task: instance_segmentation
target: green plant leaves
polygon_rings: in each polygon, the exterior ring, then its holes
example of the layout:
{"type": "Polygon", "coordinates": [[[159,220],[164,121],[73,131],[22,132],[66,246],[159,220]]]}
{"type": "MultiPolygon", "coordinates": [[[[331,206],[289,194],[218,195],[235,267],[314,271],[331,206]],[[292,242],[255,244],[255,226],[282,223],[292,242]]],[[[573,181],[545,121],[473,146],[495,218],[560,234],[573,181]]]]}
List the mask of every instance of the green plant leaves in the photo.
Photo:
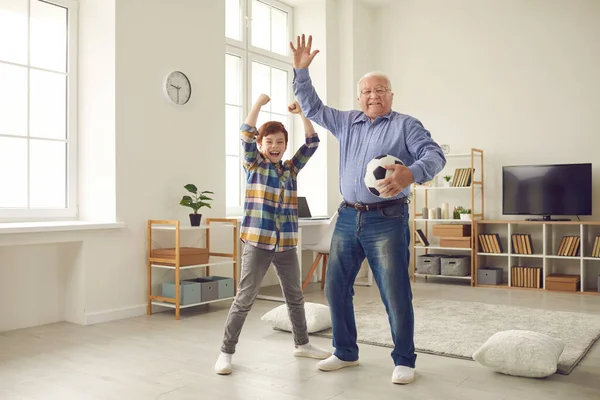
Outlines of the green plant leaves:
{"type": "Polygon", "coordinates": [[[188,184],[184,186],[186,190],[194,194],[194,196],[184,195],[180,201],[180,205],[192,208],[196,214],[200,208],[205,207],[212,208],[210,204],[205,201],[212,201],[213,199],[204,194],[214,194],[214,192],[208,191],[203,191],[200,193],[198,193],[198,189],[196,185],[192,184],[188,184]]]}
{"type": "Polygon", "coordinates": [[[184,186],[185,189],[192,193],[197,194],[198,190],[196,186],[197,185],[192,184],[188,184],[184,186]]]}

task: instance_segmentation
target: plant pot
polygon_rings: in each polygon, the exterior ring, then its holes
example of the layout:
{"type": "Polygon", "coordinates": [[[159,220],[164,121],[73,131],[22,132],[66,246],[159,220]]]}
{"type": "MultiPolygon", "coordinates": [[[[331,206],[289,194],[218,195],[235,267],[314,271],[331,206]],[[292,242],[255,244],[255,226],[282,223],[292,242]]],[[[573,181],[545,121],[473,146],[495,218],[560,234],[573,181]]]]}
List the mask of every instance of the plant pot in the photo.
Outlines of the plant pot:
{"type": "Polygon", "coordinates": [[[472,214],[460,214],[460,219],[463,220],[472,220],[472,214]]]}
{"type": "Polygon", "coordinates": [[[451,187],[450,184],[451,186],[451,182],[449,181],[445,181],[444,179],[443,186],[444,187],[451,187]]]}
{"type": "Polygon", "coordinates": [[[200,226],[202,215],[203,214],[189,214],[191,226],[200,226]]]}

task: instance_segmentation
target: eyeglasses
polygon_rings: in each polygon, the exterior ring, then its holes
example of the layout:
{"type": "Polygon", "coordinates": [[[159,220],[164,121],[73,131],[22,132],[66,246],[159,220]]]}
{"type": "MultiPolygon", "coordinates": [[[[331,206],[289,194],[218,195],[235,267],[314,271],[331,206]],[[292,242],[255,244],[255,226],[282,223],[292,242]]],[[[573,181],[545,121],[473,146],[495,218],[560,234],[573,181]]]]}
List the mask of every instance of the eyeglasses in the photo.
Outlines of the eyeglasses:
{"type": "Polygon", "coordinates": [[[380,87],[378,87],[373,90],[369,89],[364,89],[360,91],[360,94],[363,96],[369,96],[374,92],[376,95],[381,96],[387,93],[389,90],[388,88],[380,87]]]}

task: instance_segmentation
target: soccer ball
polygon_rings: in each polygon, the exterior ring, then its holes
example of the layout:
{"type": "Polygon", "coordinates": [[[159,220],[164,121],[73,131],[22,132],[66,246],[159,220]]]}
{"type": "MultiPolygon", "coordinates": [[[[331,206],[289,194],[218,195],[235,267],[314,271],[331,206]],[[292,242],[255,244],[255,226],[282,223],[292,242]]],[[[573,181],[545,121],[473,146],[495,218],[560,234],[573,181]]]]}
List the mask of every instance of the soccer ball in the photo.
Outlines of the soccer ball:
{"type": "Polygon", "coordinates": [[[364,182],[369,191],[376,196],[383,198],[388,198],[392,196],[385,196],[381,195],[377,187],[378,181],[384,179],[392,174],[393,170],[388,170],[383,167],[395,164],[405,165],[402,161],[394,156],[390,155],[379,155],[371,160],[367,165],[364,178],[364,182]]]}

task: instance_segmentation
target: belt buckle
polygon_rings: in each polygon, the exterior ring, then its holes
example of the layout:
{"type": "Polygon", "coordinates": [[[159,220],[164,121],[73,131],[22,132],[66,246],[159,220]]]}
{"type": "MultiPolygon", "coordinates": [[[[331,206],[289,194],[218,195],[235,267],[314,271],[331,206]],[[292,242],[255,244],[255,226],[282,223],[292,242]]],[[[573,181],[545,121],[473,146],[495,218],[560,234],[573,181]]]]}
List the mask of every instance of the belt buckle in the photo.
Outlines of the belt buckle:
{"type": "Polygon", "coordinates": [[[360,211],[361,209],[361,205],[358,203],[354,203],[353,206],[354,209],[355,207],[355,210],[360,211]]]}

